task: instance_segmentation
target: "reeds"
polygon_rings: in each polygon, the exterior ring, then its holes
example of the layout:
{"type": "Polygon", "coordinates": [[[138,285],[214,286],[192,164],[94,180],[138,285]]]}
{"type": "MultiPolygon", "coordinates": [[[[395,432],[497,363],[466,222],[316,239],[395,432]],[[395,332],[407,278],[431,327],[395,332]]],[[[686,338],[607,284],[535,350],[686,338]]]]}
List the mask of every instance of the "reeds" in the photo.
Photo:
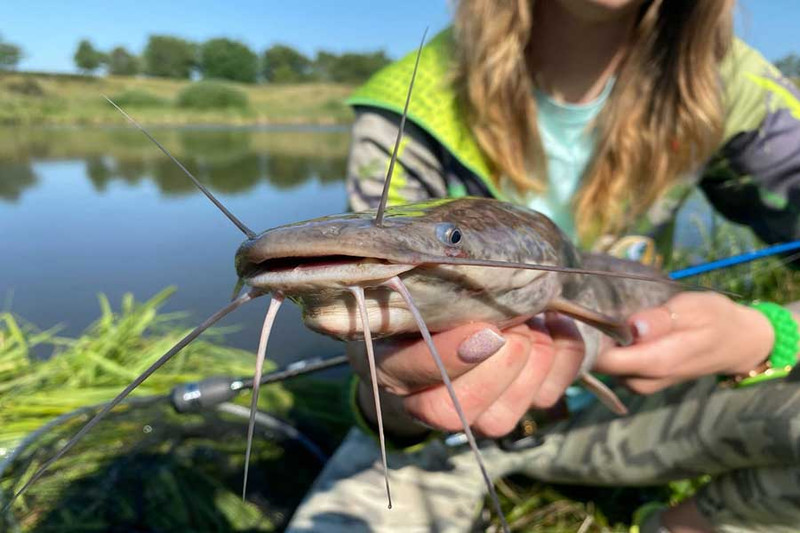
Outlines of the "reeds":
{"type": "MultiPolygon", "coordinates": [[[[120,407],[14,504],[13,514],[0,519],[0,529],[31,531],[106,531],[109,526],[128,527],[146,523],[154,530],[271,530],[287,511],[285,505],[242,503],[238,496],[244,446],[244,422],[212,412],[189,415],[177,415],[162,397],[176,384],[215,375],[246,376],[252,372],[254,357],[252,353],[219,345],[219,329],[194,342],[134,392],[135,401],[120,407]]],[[[89,418],[93,406],[109,400],[188,331],[179,325],[184,314],[158,312],[173,290],[168,288],[144,303],[137,303],[131,295],[124,295],[119,312],[115,312],[106,297],[100,296],[101,317],[79,338],[60,337],[56,329],[40,331],[9,313],[0,313],[0,468],[3,474],[0,484],[4,501],[89,418]],[[53,352],[47,359],[36,358],[44,350],[53,352]],[[63,417],[41,431],[35,431],[59,416],[63,417]],[[71,417],[63,415],[85,407],[71,417]],[[24,440],[25,446],[15,449],[24,440]]],[[[286,450],[277,439],[261,438],[256,440],[255,462],[296,473],[298,461],[309,461],[308,457],[284,461],[286,450]]],[[[263,388],[258,406],[272,413],[286,413],[292,405],[292,396],[279,386],[263,388]]],[[[266,488],[254,486],[256,497],[266,488]]],[[[248,404],[247,393],[239,400],[248,404]]]]}

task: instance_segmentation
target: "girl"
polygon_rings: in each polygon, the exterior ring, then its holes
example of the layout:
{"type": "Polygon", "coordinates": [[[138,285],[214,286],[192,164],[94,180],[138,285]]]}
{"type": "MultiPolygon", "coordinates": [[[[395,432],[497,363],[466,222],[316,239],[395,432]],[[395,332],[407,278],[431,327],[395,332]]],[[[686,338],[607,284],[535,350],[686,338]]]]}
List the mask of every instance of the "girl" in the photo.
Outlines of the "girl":
{"type": "MultiPolygon", "coordinates": [[[[670,256],[676,210],[698,186],[717,210],[731,220],[747,224],[766,242],[800,239],[800,106],[796,89],[756,52],[731,36],[733,0],[461,0],[453,29],[438,35],[424,50],[390,197],[396,204],[443,196],[480,195],[514,201],[547,214],[583,246],[615,251],[630,258],[647,259],[641,251],[670,256]]],[[[594,404],[538,432],[537,446],[512,452],[492,447],[483,453],[494,475],[521,471],[543,480],[572,483],[646,485],[708,473],[714,477],[696,496],[647,518],[642,528],[649,531],[794,531],[800,523],[800,472],[795,434],[800,420],[800,389],[796,383],[775,381],[752,387],[721,387],[717,375],[735,380],[763,373],[770,363],[791,366],[797,357],[797,316],[775,306],[759,310],[715,294],[684,293],[658,308],[644,310],[629,318],[638,338],[632,347],[610,347],[600,357],[594,370],[618,377],[618,382],[636,394],[624,398],[633,414],[619,419],[594,404]]],[[[559,316],[501,331],[488,324],[471,324],[434,336],[474,430],[490,438],[512,432],[528,410],[554,407],[574,379],[584,354],[573,324],[559,316]]],[[[325,472],[319,485],[338,489],[314,492],[293,522],[335,531],[334,522],[348,529],[363,520],[372,527],[468,529],[483,488],[469,457],[433,445],[404,459],[406,466],[391,472],[396,501],[407,508],[389,513],[369,508],[379,504],[337,496],[369,485],[375,492],[381,488],[371,441],[352,434],[325,472]]],[[[424,440],[431,428],[456,431],[460,425],[422,342],[384,342],[379,374],[387,429],[398,444],[424,440]]],[[[348,173],[351,206],[357,210],[377,206],[414,58],[406,58],[378,74],[351,99],[356,111],[348,173]]],[[[368,424],[375,418],[361,344],[352,345],[352,362],[362,377],[357,403],[368,424]]]]}

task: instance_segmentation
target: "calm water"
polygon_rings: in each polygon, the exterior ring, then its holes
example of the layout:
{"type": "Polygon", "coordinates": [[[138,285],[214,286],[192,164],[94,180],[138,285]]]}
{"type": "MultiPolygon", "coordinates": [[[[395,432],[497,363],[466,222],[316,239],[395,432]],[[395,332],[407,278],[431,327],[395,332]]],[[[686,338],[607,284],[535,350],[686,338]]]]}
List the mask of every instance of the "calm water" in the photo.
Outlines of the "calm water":
{"type": "MultiPolygon", "coordinates": [[[[4,306],[42,329],[61,324],[65,335],[78,335],[99,316],[97,293],[106,293],[117,309],[122,294],[130,291],[141,301],[172,284],[178,289],[164,309],[188,311],[194,324],[228,302],[236,279],[232,258],[244,236],[195,190],[187,178],[138,132],[125,128],[0,130],[0,300],[4,306]]],[[[196,128],[192,129],[154,128],[152,132],[236,214],[256,232],[284,223],[343,211],[346,207],[344,180],[349,133],[344,129],[268,129],[196,128]]],[[[267,356],[282,363],[311,356],[327,356],[341,351],[340,343],[308,331],[302,326],[297,308],[287,305],[280,313],[267,356]]],[[[257,301],[237,311],[223,323],[241,325],[241,332],[227,336],[227,343],[254,351],[267,301],[257,301]]]]}

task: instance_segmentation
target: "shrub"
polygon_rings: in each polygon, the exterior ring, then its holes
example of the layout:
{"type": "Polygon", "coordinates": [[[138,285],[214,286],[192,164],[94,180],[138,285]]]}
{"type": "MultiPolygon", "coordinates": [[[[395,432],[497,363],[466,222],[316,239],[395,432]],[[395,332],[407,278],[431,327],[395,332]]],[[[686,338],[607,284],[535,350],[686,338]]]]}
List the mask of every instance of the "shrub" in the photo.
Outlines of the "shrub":
{"type": "Polygon", "coordinates": [[[9,82],[6,86],[8,91],[25,96],[40,97],[45,96],[45,91],[41,84],[35,79],[29,77],[25,77],[20,80],[9,82]]]}
{"type": "Polygon", "coordinates": [[[140,89],[131,89],[112,97],[112,100],[118,105],[125,108],[163,107],[168,104],[167,100],[148,91],[140,89]]]}
{"type": "Polygon", "coordinates": [[[192,84],[179,92],[177,99],[177,105],[180,107],[198,109],[241,108],[246,108],[248,105],[248,97],[246,93],[239,89],[218,81],[201,81],[192,84]]]}

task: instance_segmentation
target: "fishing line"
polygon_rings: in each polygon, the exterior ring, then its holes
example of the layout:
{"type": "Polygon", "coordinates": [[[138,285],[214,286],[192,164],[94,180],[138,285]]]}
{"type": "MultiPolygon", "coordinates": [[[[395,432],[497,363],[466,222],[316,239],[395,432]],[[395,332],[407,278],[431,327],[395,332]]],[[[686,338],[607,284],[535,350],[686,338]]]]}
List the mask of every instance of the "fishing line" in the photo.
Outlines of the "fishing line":
{"type": "Polygon", "coordinates": [[[363,288],[359,286],[348,287],[356,300],[360,313],[370,373],[373,395],[377,418],[380,449],[383,467],[388,503],[388,508],[392,509],[392,503],[385,443],[385,437],[383,425],[381,405],[377,378],[376,363],[368,316],[363,288]]]}
{"type": "Polygon", "coordinates": [[[280,292],[275,292],[272,296],[265,318],[263,325],[257,353],[256,366],[253,381],[253,388],[248,426],[242,493],[242,501],[245,501],[246,495],[250,458],[251,453],[260,384],[260,380],[263,369],[268,340],[278,311],[284,298],[280,292]]]}

